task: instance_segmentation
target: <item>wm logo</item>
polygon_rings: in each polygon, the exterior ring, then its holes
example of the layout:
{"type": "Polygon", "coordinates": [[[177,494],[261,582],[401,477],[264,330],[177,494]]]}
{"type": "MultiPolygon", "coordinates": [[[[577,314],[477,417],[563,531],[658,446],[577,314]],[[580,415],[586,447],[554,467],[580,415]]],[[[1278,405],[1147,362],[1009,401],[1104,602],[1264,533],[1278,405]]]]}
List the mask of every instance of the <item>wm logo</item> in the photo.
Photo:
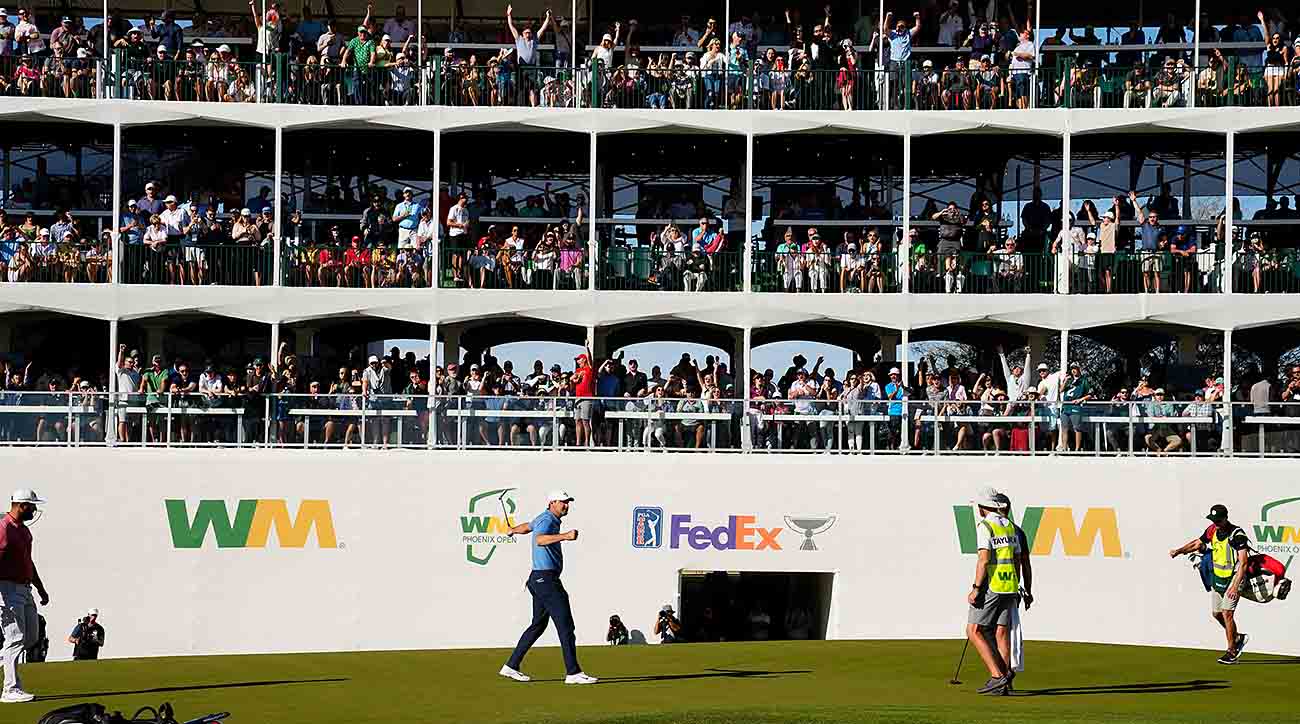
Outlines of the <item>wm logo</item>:
{"type": "Polygon", "coordinates": [[[218,548],[267,548],[273,528],[281,548],[305,548],[314,529],[319,548],[338,548],[337,540],[329,502],[325,500],[302,500],[295,516],[290,516],[288,504],[284,499],[251,499],[238,501],[232,519],[227,501],[221,500],[199,500],[191,519],[184,499],[166,499],[165,504],[173,545],[176,549],[197,549],[203,546],[210,530],[218,548]]]}
{"type": "MultiPolygon", "coordinates": [[[[1074,512],[1070,507],[1025,507],[1019,527],[1024,531],[1031,553],[1038,556],[1050,555],[1057,547],[1057,540],[1066,557],[1085,557],[1091,555],[1099,538],[1101,545],[1101,552],[1104,557],[1123,557],[1115,508],[1088,508],[1084,513],[1081,521],[1076,524],[1074,512]]],[[[977,554],[976,517],[974,507],[967,505],[957,505],[953,509],[960,549],[963,554],[977,554]]]]}

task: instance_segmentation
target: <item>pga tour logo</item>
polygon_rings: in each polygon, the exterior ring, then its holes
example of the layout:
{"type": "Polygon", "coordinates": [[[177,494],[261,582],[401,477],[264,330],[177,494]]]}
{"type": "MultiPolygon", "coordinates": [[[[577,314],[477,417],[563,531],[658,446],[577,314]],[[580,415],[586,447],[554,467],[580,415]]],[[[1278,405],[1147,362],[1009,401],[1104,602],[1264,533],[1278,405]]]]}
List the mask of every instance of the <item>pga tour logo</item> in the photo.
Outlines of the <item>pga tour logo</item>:
{"type": "MultiPolygon", "coordinates": [[[[779,551],[784,549],[781,534],[788,529],[782,526],[766,527],[757,524],[757,515],[729,515],[723,525],[713,526],[694,523],[691,514],[674,514],[667,517],[661,507],[640,506],[633,509],[632,524],[632,544],[634,548],[645,549],[664,547],[666,524],[668,548],[679,549],[684,545],[695,550],[738,550],[779,551]]],[[[813,542],[812,537],[829,529],[837,517],[833,515],[786,515],[785,521],[794,534],[803,538],[798,550],[814,551],[818,548],[813,542]]]]}

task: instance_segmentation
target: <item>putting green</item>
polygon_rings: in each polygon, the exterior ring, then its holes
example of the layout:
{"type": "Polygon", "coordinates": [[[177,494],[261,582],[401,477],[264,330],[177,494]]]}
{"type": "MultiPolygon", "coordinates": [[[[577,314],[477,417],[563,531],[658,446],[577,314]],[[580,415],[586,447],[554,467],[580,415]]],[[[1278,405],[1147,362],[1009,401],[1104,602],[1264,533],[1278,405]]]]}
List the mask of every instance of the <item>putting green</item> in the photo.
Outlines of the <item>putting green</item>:
{"type": "Polygon", "coordinates": [[[28,666],[24,674],[28,687],[41,697],[36,703],[0,707],[0,722],[33,722],[48,709],[83,701],[98,701],[128,714],[140,706],[172,701],[181,718],[228,709],[235,724],[402,722],[672,722],[690,724],[774,722],[970,722],[984,717],[996,722],[1093,722],[1296,721],[1295,694],[1300,658],[1246,653],[1238,666],[1216,665],[1217,652],[1104,645],[1029,642],[1026,672],[1017,679],[1017,694],[1008,698],[981,697],[972,692],[987,676],[971,651],[967,656],[959,687],[948,684],[962,644],[954,641],[836,641],[699,644],[581,649],[583,667],[602,681],[596,686],[563,686],[560,652],[555,648],[534,649],[523,667],[535,680],[523,685],[495,675],[507,654],[501,649],[172,658],[51,663],[28,666]]]}

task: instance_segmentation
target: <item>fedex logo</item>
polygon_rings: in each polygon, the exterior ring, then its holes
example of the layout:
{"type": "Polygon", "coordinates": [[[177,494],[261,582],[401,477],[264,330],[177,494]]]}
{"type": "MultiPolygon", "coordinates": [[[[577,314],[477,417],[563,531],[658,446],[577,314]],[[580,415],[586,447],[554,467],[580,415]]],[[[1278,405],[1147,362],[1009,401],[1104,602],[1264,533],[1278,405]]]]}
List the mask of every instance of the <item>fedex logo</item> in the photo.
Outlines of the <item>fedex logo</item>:
{"type": "Polygon", "coordinates": [[[711,528],[706,525],[692,525],[692,516],[685,514],[671,515],[669,536],[671,549],[681,548],[683,540],[694,550],[704,550],[711,547],[716,550],[782,550],[777,536],[785,529],[781,527],[765,528],[754,525],[757,516],[729,516],[727,524],[711,528]]]}

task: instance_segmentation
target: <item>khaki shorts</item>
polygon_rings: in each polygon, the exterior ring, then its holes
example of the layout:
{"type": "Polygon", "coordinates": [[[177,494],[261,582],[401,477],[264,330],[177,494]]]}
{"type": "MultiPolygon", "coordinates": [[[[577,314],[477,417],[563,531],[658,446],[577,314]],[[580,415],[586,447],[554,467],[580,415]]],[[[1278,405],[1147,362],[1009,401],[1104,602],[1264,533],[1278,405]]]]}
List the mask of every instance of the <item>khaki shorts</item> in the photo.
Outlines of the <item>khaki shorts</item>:
{"type": "Polygon", "coordinates": [[[1018,606],[1019,598],[1018,594],[995,594],[984,592],[974,605],[970,607],[968,614],[968,623],[977,625],[984,629],[996,626],[1009,626],[1011,611],[1018,606]]]}
{"type": "Polygon", "coordinates": [[[1235,611],[1240,598],[1234,599],[1230,599],[1224,594],[1219,593],[1217,590],[1212,589],[1210,592],[1211,606],[1212,613],[1224,611],[1235,611]]]}
{"type": "Polygon", "coordinates": [[[1162,269],[1162,259],[1159,254],[1151,253],[1142,259],[1142,272],[1152,272],[1159,273],[1162,269]]]}

